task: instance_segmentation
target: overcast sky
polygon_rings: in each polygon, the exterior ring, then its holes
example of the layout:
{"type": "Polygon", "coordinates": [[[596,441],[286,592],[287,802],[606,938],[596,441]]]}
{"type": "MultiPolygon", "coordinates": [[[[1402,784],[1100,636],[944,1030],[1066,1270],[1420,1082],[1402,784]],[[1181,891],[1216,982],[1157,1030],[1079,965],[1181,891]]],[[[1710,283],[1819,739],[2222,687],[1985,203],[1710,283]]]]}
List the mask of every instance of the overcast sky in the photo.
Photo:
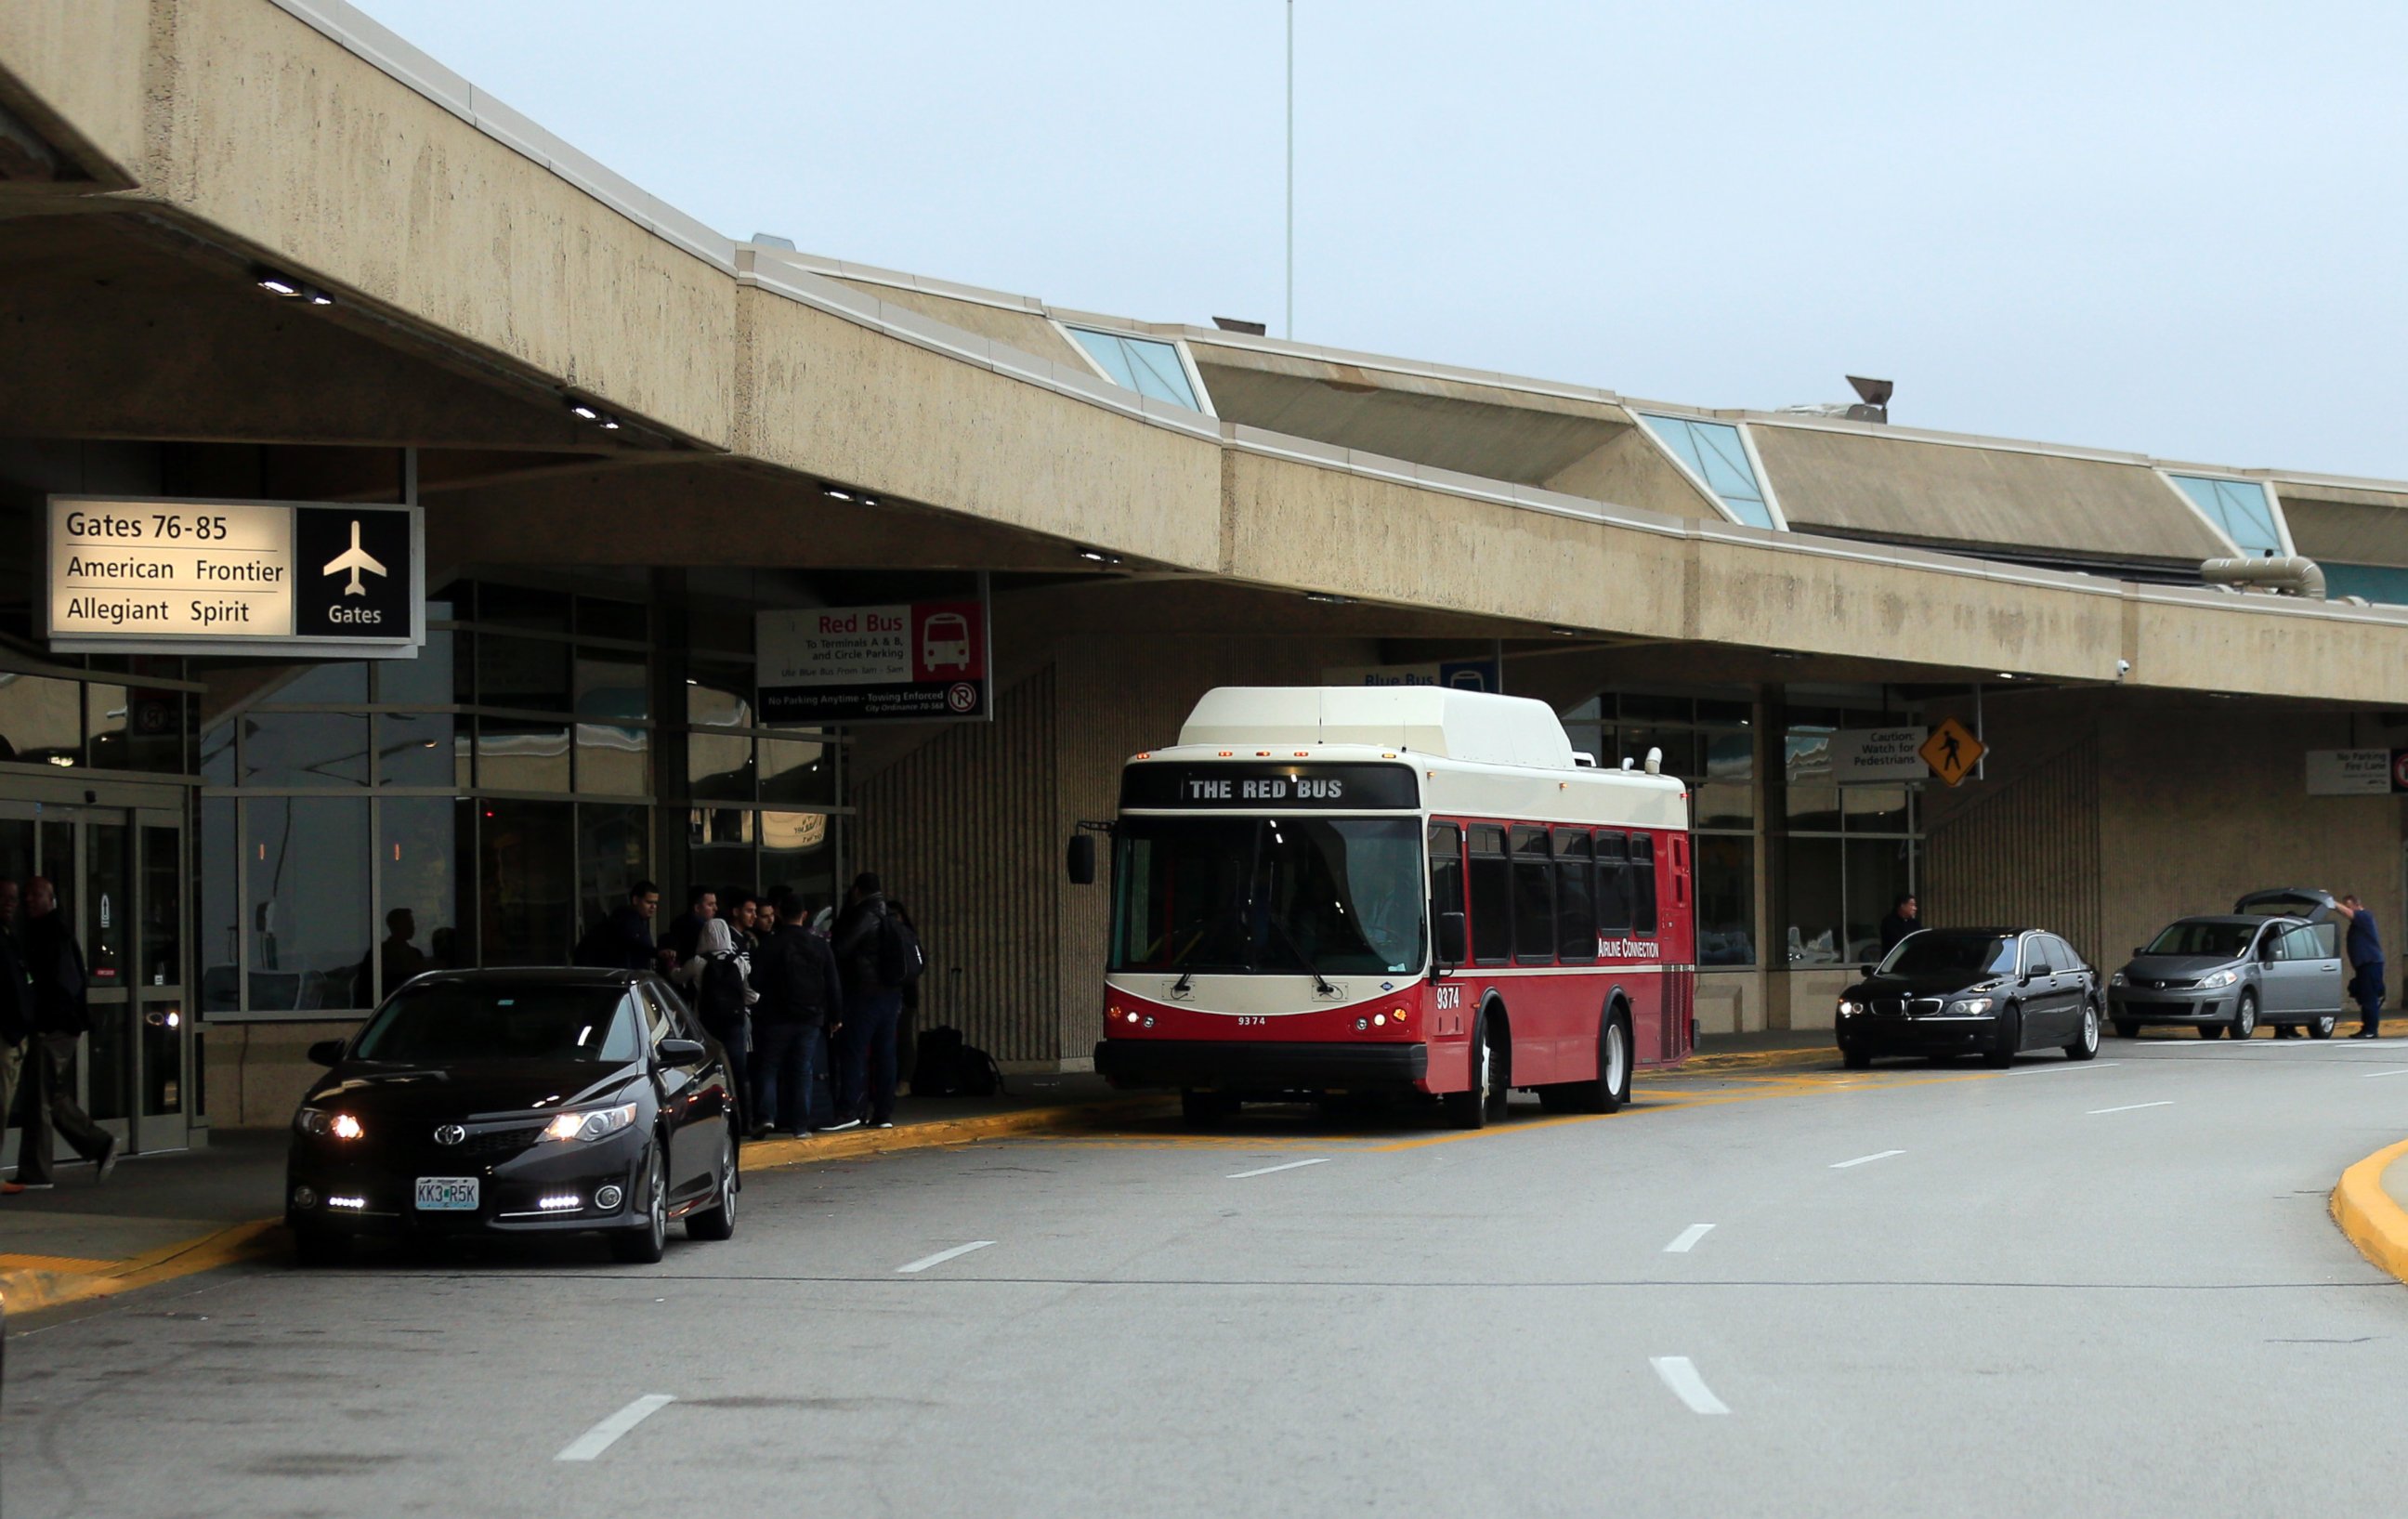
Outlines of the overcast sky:
{"type": "MultiPolygon", "coordinates": [[[[1847,399],[1844,372],[1895,378],[1897,423],[2129,450],[2193,461],[2408,479],[2408,428],[2402,428],[2408,116],[2398,69],[2408,53],[2408,5],[2024,0],[2012,5],[1567,0],[1296,0],[1296,336],[1304,340],[1607,387],[1629,395],[1730,408],[1847,399]]],[[[366,11],[576,146],[727,235],[784,234],[804,250],[1155,321],[1283,320],[1284,4],[1278,0],[804,3],[789,0],[359,0],[366,11]]]]}

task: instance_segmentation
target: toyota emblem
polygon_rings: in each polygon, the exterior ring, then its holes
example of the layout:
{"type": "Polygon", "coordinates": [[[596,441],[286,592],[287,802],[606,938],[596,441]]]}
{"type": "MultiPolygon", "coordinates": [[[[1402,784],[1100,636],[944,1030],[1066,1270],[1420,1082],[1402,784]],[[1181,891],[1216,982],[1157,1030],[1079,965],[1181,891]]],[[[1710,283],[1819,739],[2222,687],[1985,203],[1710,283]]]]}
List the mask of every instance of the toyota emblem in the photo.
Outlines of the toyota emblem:
{"type": "Polygon", "coordinates": [[[434,1132],[434,1139],[439,1144],[450,1146],[461,1144],[466,1137],[466,1130],[460,1124],[448,1124],[438,1126],[434,1132]]]}

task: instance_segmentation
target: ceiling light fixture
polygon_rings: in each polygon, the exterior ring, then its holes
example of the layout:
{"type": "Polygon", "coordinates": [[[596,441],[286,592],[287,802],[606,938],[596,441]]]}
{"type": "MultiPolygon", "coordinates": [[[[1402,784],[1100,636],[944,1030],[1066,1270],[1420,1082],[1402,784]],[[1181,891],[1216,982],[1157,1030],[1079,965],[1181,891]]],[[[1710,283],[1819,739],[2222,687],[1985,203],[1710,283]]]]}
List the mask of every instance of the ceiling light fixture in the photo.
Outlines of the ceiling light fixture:
{"type": "Polygon", "coordinates": [[[624,426],[620,418],[573,395],[565,398],[565,406],[575,416],[582,421],[594,423],[605,430],[619,430],[624,426]]]}
{"type": "Polygon", "coordinates": [[[1088,562],[1108,566],[1117,566],[1122,563],[1120,557],[1097,549],[1082,547],[1076,551],[1078,557],[1088,562]]]}
{"type": "Polygon", "coordinates": [[[331,307],[336,304],[334,297],[322,290],[280,272],[259,266],[252,271],[252,277],[257,287],[281,299],[303,299],[311,306],[331,307]]]}
{"type": "Polygon", "coordinates": [[[852,493],[837,485],[823,483],[823,494],[827,498],[844,502],[852,502],[854,498],[852,493]]]}
{"type": "Polygon", "coordinates": [[[1302,595],[1308,601],[1326,605],[1350,605],[1354,598],[1323,592],[1307,592],[1302,595]]]}

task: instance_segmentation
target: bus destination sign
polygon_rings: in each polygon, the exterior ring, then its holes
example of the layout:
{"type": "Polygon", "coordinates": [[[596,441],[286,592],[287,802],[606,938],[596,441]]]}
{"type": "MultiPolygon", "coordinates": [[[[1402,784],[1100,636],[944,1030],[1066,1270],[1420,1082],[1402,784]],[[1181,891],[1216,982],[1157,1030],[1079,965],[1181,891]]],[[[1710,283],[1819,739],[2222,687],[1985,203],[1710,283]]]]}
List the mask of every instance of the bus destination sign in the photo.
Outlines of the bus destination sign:
{"type": "Polygon", "coordinates": [[[1414,772],[1403,764],[1341,763],[1279,765],[1239,763],[1140,763],[1124,770],[1122,803],[1124,809],[1382,810],[1415,809],[1420,804],[1414,772]]]}
{"type": "Polygon", "coordinates": [[[421,531],[418,509],[403,506],[61,496],[49,499],[46,636],[54,651],[310,654],[337,657],[409,657],[423,641],[421,531]]]}

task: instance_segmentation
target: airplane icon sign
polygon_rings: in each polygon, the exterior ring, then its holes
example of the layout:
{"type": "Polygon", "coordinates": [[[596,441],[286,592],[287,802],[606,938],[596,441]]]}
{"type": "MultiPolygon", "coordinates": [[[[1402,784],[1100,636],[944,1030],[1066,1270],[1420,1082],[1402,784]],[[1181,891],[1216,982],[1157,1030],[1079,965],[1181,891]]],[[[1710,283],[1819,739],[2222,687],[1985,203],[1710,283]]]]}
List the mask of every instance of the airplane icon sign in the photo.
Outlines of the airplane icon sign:
{"type": "Polygon", "coordinates": [[[349,570],[349,580],[343,592],[344,595],[366,595],[366,592],[361,579],[363,571],[381,577],[389,573],[383,565],[365,552],[361,545],[361,523],[356,518],[351,522],[351,548],[326,565],[321,573],[331,576],[349,570]]]}

